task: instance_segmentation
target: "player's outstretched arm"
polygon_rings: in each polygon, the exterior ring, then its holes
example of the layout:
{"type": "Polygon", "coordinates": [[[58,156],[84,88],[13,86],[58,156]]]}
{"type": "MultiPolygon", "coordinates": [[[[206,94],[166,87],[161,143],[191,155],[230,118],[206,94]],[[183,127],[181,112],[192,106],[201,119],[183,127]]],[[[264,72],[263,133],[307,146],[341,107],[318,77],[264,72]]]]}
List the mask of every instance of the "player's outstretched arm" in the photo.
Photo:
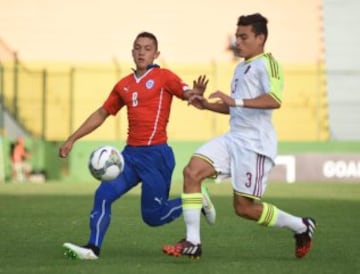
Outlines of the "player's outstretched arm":
{"type": "Polygon", "coordinates": [[[88,117],[78,129],[72,134],[66,140],[59,149],[59,156],[63,158],[68,156],[70,152],[75,141],[90,133],[100,126],[105,120],[109,115],[109,113],[102,107],[100,107],[88,117]]]}
{"type": "Polygon", "coordinates": [[[229,114],[229,106],[222,102],[223,101],[209,102],[205,97],[198,95],[194,95],[189,98],[189,104],[190,104],[199,109],[206,109],[215,112],[225,114],[229,114]]]}
{"type": "Polygon", "coordinates": [[[225,104],[230,107],[244,107],[248,108],[269,109],[273,109],[280,108],[281,104],[281,103],[274,98],[274,97],[269,94],[264,94],[259,96],[255,98],[247,99],[240,99],[236,100],[220,91],[216,91],[209,96],[209,98],[214,99],[219,99],[225,104]]]}
{"type": "Polygon", "coordinates": [[[281,102],[276,99],[271,94],[264,94],[252,99],[244,99],[243,102],[243,107],[251,108],[266,109],[276,109],[281,107],[281,102]]]}

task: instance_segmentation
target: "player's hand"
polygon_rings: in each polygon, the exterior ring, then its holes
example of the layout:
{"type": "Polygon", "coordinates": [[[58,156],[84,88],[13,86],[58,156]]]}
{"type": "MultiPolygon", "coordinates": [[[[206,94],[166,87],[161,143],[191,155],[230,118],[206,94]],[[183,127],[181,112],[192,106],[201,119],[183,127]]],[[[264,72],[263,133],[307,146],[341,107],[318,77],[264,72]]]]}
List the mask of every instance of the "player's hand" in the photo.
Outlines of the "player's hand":
{"type": "Polygon", "coordinates": [[[189,98],[188,103],[189,105],[193,105],[195,107],[199,109],[203,109],[205,108],[204,106],[207,101],[203,96],[195,94],[196,95],[193,95],[189,98]]]}
{"type": "Polygon", "coordinates": [[[201,75],[197,78],[198,79],[193,81],[193,89],[194,93],[199,95],[203,95],[206,89],[207,85],[209,81],[209,79],[207,79],[205,75],[201,75]]]}
{"type": "Polygon", "coordinates": [[[231,107],[233,107],[235,106],[235,102],[233,98],[221,91],[217,91],[211,94],[210,93],[209,99],[218,99],[222,102],[231,107]]]}
{"type": "Polygon", "coordinates": [[[64,158],[66,158],[70,152],[72,148],[72,142],[67,141],[67,142],[64,143],[59,149],[59,157],[64,158]]]}

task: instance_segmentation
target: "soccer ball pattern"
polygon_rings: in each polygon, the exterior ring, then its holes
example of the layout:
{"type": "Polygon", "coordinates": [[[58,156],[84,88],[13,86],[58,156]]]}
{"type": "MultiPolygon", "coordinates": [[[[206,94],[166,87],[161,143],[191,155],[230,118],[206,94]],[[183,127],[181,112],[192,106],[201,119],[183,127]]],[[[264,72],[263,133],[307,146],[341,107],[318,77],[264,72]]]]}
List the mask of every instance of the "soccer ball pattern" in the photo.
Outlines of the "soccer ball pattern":
{"type": "Polygon", "coordinates": [[[117,148],[108,145],[106,146],[102,146],[93,151],[90,155],[88,164],[89,170],[93,177],[98,180],[103,181],[110,181],[114,179],[120,175],[124,168],[125,164],[123,157],[121,153],[117,148]]]}

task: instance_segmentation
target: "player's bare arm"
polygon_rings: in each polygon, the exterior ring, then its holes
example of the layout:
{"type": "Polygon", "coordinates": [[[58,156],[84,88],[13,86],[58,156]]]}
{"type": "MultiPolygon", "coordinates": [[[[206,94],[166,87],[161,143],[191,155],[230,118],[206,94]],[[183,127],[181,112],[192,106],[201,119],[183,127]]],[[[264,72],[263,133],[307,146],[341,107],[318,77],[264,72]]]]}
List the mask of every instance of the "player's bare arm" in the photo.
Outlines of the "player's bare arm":
{"type": "Polygon", "coordinates": [[[222,102],[223,101],[209,102],[205,97],[198,95],[193,95],[189,100],[189,104],[190,104],[199,109],[206,109],[215,112],[225,114],[229,114],[229,106],[222,102]]]}
{"type": "Polygon", "coordinates": [[[243,99],[244,105],[244,107],[250,108],[267,109],[277,109],[281,107],[281,103],[274,98],[274,97],[269,94],[264,94],[252,99],[243,99]]]}
{"type": "MultiPolygon", "coordinates": [[[[255,98],[249,99],[244,99],[240,100],[242,101],[240,106],[243,107],[249,108],[266,109],[276,109],[281,107],[281,106],[280,102],[275,99],[274,97],[269,94],[264,94],[255,98]]],[[[212,93],[209,98],[216,98],[220,99],[223,103],[231,107],[239,106],[235,100],[231,97],[224,93],[220,91],[215,91],[217,92],[212,93]]]]}
{"type": "Polygon", "coordinates": [[[70,152],[75,141],[90,133],[100,126],[105,120],[109,115],[109,113],[102,107],[100,107],[88,117],[80,127],[71,135],[68,138],[60,148],[59,151],[59,156],[65,158],[63,157],[67,157],[70,152]]]}

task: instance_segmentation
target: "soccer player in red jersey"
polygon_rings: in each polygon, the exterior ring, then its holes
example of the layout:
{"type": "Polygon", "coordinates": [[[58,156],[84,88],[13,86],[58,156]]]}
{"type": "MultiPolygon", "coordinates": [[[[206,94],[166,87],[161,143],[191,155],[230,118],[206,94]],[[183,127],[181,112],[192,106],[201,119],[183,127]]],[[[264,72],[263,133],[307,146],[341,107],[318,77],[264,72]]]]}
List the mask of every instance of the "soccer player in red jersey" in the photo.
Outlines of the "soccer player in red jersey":
{"type": "MultiPolygon", "coordinates": [[[[208,81],[205,76],[201,76],[195,81],[192,89],[175,74],[167,69],[161,68],[153,62],[159,55],[157,38],[151,33],[143,32],[138,34],[133,44],[132,54],[136,69],[130,74],[122,79],[116,84],[103,105],[93,112],[75,132],[69,136],[59,150],[60,157],[67,157],[71,150],[75,141],[92,132],[101,125],[111,115],[115,115],[125,106],[127,110],[128,122],[128,131],[127,144],[122,152],[126,164],[124,170],[117,178],[112,181],[101,183],[95,193],[93,208],[90,217],[90,235],[87,245],[81,247],[71,243],[64,243],[65,256],[82,259],[98,259],[102,243],[110,222],[112,203],[141,182],[141,210],[143,222],[151,226],[159,226],[170,222],[182,215],[182,202],[180,197],[169,201],[169,195],[172,173],[175,166],[175,159],[172,149],[167,143],[167,135],[166,128],[168,123],[173,95],[185,101],[193,94],[203,94],[208,81]]],[[[204,193],[204,201],[209,202],[208,194],[204,193]]]]}

